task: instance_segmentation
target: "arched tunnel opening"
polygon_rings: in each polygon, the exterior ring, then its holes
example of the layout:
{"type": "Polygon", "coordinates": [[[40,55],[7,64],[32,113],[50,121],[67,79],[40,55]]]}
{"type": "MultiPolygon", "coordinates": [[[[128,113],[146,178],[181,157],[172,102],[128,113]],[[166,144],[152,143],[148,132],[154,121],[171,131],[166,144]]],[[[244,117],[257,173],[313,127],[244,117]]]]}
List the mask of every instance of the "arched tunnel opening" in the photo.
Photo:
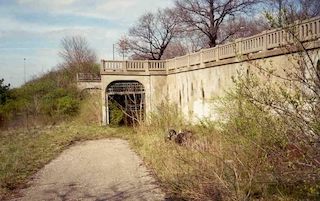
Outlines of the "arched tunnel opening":
{"type": "Polygon", "coordinates": [[[107,86],[106,93],[106,98],[108,106],[106,111],[109,118],[107,123],[112,125],[121,126],[132,126],[140,123],[144,120],[145,114],[145,91],[144,87],[140,82],[136,81],[114,81],[107,86]]]}

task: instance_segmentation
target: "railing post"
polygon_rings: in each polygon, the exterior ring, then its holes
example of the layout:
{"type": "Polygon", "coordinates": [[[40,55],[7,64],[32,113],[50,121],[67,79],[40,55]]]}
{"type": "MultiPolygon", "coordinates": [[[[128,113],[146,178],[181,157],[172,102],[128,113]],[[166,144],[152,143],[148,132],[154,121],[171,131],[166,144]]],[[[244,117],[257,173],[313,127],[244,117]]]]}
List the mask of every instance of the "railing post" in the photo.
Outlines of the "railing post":
{"type": "Polygon", "coordinates": [[[199,53],[200,53],[200,67],[203,63],[203,49],[201,49],[199,53]]]}
{"type": "Polygon", "coordinates": [[[220,46],[218,45],[214,48],[216,48],[216,61],[219,61],[220,59],[220,46]]]}
{"type": "Polygon", "coordinates": [[[123,61],[122,64],[122,71],[127,72],[127,62],[129,61],[123,61]]]}
{"type": "Polygon", "coordinates": [[[101,72],[105,71],[105,62],[102,58],[101,62],[102,66],[101,64],[101,70],[100,68],[101,72]]]}
{"type": "Polygon", "coordinates": [[[174,69],[177,69],[177,57],[175,57],[174,60],[174,69]]]}
{"type": "Polygon", "coordinates": [[[266,51],[268,47],[268,42],[267,35],[268,31],[266,30],[267,31],[263,31],[263,49],[262,47],[263,51],[266,51]]]}
{"type": "Polygon", "coordinates": [[[169,71],[168,67],[167,63],[168,65],[168,60],[166,60],[165,59],[164,64],[165,70],[167,75],[169,71]]]}
{"type": "Polygon", "coordinates": [[[315,33],[318,33],[316,35],[317,39],[320,35],[320,19],[317,19],[316,25],[315,28],[315,33]]]}
{"type": "Polygon", "coordinates": [[[143,63],[144,69],[146,73],[149,73],[149,60],[145,60],[143,63]]]}
{"type": "Polygon", "coordinates": [[[238,38],[240,39],[236,39],[235,42],[235,51],[234,49],[235,53],[236,58],[238,55],[242,55],[242,38],[238,38]]]}
{"type": "Polygon", "coordinates": [[[299,39],[301,42],[303,39],[303,31],[304,33],[303,27],[301,21],[297,20],[296,20],[293,25],[293,29],[292,34],[293,32],[292,36],[293,40],[292,42],[297,42],[293,39],[295,39],[295,37],[299,39]]]}

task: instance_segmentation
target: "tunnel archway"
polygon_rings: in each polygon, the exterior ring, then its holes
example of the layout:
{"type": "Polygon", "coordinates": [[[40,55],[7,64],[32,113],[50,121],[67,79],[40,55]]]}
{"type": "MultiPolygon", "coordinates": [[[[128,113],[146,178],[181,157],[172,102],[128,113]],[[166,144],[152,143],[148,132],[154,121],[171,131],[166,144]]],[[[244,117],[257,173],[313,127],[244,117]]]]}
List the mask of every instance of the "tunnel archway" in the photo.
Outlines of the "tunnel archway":
{"type": "Polygon", "coordinates": [[[145,90],[144,86],[140,82],[133,80],[127,81],[114,81],[109,84],[106,89],[106,98],[107,112],[106,110],[107,118],[107,124],[125,125],[128,126],[132,125],[139,124],[144,120],[145,116],[145,90]]]}

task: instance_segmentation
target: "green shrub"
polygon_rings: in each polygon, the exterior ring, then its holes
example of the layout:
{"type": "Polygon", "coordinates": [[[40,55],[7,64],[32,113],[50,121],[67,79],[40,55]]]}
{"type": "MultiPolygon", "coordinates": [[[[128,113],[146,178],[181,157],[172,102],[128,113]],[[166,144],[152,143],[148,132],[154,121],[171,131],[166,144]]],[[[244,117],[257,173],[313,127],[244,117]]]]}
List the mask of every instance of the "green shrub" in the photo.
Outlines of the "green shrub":
{"type": "Polygon", "coordinates": [[[125,116],[123,112],[117,105],[114,101],[109,101],[110,118],[110,124],[115,126],[119,126],[122,121],[123,121],[125,116]]]}
{"type": "MultiPolygon", "coordinates": [[[[255,195],[268,199],[317,200],[320,194],[319,187],[319,164],[316,159],[319,154],[319,150],[313,144],[315,137],[309,134],[317,130],[317,122],[313,121],[314,128],[307,131],[306,127],[299,128],[297,124],[303,125],[295,119],[295,115],[300,114],[298,109],[287,109],[287,104],[279,104],[283,99],[282,95],[279,90],[273,89],[280,86],[272,83],[262,83],[257,77],[241,76],[235,82],[236,86],[234,90],[224,99],[221,110],[221,117],[225,120],[220,122],[222,128],[221,132],[224,140],[224,155],[228,157],[228,161],[232,161],[232,167],[231,172],[237,173],[237,177],[233,176],[234,180],[233,184],[235,187],[232,194],[237,195],[241,198],[250,198],[255,195]]],[[[292,97],[295,102],[299,101],[299,96],[295,99],[292,97]]],[[[310,112],[309,116],[311,120],[313,116],[310,112]]]]}
{"type": "Polygon", "coordinates": [[[58,88],[45,95],[42,99],[42,104],[41,102],[42,107],[42,111],[46,114],[52,117],[63,116],[73,116],[78,112],[80,103],[78,99],[74,96],[73,97],[72,91],[61,88],[58,88]]]}
{"type": "Polygon", "coordinates": [[[163,102],[156,107],[154,111],[150,114],[149,119],[149,123],[156,128],[160,128],[163,132],[170,128],[179,129],[188,123],[184,121],[186,121],[183,117],[179,108],[174,104],[172,104],[168,101],[165,102],[163,102]]]}
{"type": "Polygon", "coordinates": [[[72,97],[68,96],[66,96],[59,98],[57,101],[57,113],[60,115],[73,116],[78,113],[79,107],[79,101],[76,99],[72,97]]]}
{"type": "Polygon", "coordinates": [[[5,85],[3,84],[4,80],[5,79],[0,79],[0,105],[3,105],[7,100],[9,96],[9,91],[10,83],[9,85],[5,85]]]}
{"type": "Polygon", "coordinates": [[[79,115],[77,115],[76,121],[82,124],[89,125],[101,125],[101,118],[102,116],[101,111],[102,113],[101,106],[101,95],[100,91],[96,91],[98,92],[83,93],[82,91],[82,99],[80,104],[79,115]]]}

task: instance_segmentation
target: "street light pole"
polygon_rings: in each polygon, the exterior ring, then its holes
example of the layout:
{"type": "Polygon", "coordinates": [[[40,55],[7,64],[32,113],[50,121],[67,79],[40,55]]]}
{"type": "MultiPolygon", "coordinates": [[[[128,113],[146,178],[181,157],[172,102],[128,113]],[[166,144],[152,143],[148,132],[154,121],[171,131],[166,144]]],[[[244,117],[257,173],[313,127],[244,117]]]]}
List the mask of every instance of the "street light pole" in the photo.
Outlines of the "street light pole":
{"type": "Polygon", "coordinates": [[[113,62],[115,59],[115,44],[113,44],[113,62]]]}

